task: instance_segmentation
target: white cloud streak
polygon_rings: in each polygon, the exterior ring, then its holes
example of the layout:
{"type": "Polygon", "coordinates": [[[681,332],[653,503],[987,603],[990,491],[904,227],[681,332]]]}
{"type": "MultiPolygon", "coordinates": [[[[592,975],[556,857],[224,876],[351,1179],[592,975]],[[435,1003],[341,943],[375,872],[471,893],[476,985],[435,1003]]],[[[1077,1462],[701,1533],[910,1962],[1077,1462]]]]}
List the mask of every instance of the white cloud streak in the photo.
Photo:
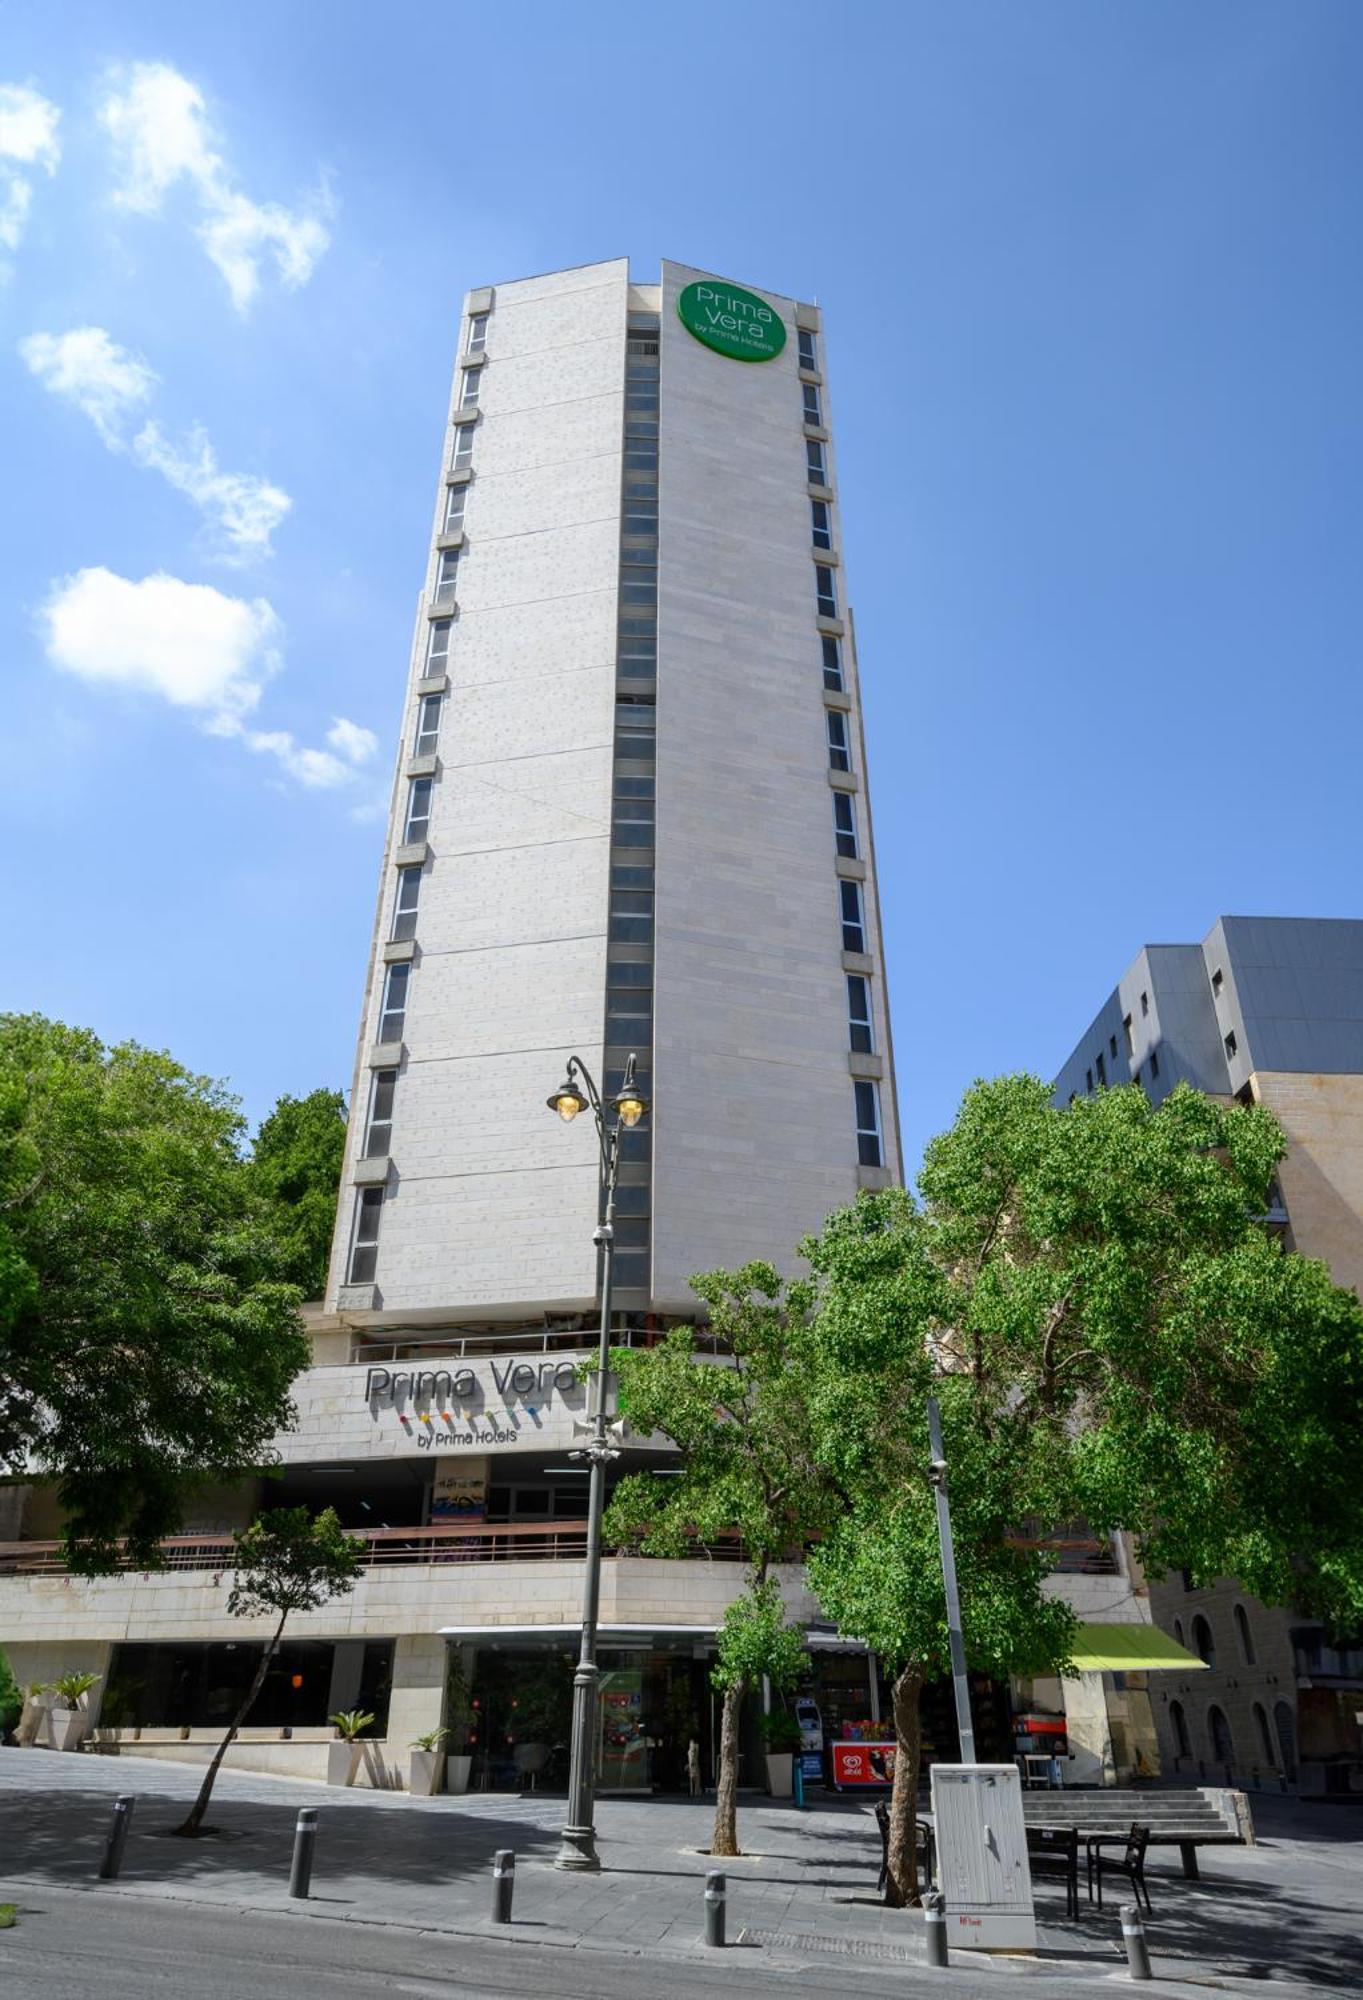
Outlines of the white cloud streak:
{"type": "Polygon", "coordinates": [[[236,187],[231,170],[215,144],[203,95],[194,83],[166,63],[142,63],[118,73],[99,109],[99,119],[113,142],[120,171],[113,198],[118,205],[143,215],[158,215],[168,192],[182,182],[191,184],[201,212],[196,234],[226,283],[234,308],[245,315],[259,290],[261,265],[270,256],[283,284],[292,290],[306,283],[329,244],[330,199],[324,186],[300,209],[253,202],[236,187]]]}
{"type": "Polygon", "coordinates": [[[261,476],[222,471],[205,431],[196,425],[178,447],[155,420],[150,419],[130,438],[130,419],[151,399],[160,379],[145,361],[117,345],[103,327],[83,327],[58,335],[38,331],[19,342],[19,353],[32,374],[51,393],[71,403],[92,421],[109,450],[130,454],[140,464],[157,472],[193,503],[220,534],[232,559],[243,562],[271,555],[272,534],[293,505],[288,494],[261,476]]]}
{"type": "Polygon", "coordinates": [[[17,249],[24,233],[32,201],[31,170],[55,174],[62,153],[58,136],[60,110],[30,85],[0,84],[0,245],[9,250],[17,249]]]}
{"type": "Polygon", "coordinates": [[[47,656],[56,668],[95,689],[154,696],[189,714],[208,734],[240,741],[252,753],[273,758],[286,774],[308,789],[335,789],[353,781],[378,748],[374,733],[343,717],[334,718],[323,749],[300,745],[289,731],[255,729],[250,723],[267,683],[280,669],[280,622],[266,599],[245,600],[159,572],[136,582],[99,567],[84,569],[53,584],[39,618],[47,656]]]}

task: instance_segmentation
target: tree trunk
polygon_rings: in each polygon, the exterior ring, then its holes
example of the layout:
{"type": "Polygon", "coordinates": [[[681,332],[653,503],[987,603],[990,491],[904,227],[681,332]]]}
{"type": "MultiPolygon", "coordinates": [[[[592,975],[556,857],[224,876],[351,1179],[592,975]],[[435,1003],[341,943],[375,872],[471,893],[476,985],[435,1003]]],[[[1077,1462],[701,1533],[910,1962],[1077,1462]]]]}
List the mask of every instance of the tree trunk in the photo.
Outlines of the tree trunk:
{"type": "Polygon", "coordinates": [[[895,1769],[891,1797],[885,1901],[893,1907],[917,1907],[920,1902],[917,1866],[917,1826],[916,1815],[921,1749],[920,1697],[923,1678],[922,1664],[916,1662],[904,1667],[893,1683],[893,1712],[896,1746],[895,1769]]]}
{"type": "Polygon", "coordinates": [[[271,1662],[278,1649],[287,1614],[286,1610],[281,1616],[273,1635],[264,1649],[261,1661],[251,1685],[226,1734],[211,1760],[194,1804],[186,1820],[174,1830],[178,1836],[197,1837],[208,1806],[219,1769],[232,1742],[243,1725],[261,1690],[271,1662]]]}
{"type": "Polygon", "coordinates": [[[746,1677],[740,1677],[725,1690],[721,1716],[720,1753],[716,1784],[716,1810],[710,1851],[713,1856],[736,1856],[740,1854],[737,1835],[738,1721],[746,1686],[746,1677]]]}

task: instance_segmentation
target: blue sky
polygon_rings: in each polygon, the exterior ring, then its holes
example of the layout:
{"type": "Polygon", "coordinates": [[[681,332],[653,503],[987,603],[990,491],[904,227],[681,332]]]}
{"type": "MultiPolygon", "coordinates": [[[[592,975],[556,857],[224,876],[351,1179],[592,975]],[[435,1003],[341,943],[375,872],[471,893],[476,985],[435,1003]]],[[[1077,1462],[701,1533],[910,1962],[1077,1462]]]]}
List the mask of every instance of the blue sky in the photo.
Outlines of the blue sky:
{"type": "Polygon", "coordinates": [[[664,254],[825,305],[849,572],[862,660],[908,1166],[975,1075],[1056,1067],[1140,943],[1200,938],[1219,912],[1357,915],[1363,298],[1357,242],[1363,11],[1351,1],[942,0],[822,7],[557,5],[196,8],[123,4],[0,7],[0,405],[6,470],[0,580],[3,1002],[138,1038],[232,1083],[255,1118],[281,1093],[349,1081],[411,620],[423,568],[460,295],[469,285],[625,253],[646,279],[664,254]]]}

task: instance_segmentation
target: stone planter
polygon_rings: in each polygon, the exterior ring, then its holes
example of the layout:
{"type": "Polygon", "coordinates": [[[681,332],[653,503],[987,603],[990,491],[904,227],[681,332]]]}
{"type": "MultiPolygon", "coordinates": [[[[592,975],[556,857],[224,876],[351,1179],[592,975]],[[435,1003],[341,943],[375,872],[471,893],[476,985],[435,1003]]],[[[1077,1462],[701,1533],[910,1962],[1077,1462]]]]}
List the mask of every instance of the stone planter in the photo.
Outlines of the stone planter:
{"type": "Polygon", "coordinates": [[[413,1796],[432,1797],[441,1791],[447,1754],[442,1751],[413,1749],[410,1753],[408,1789],[413,1796]]]}
{"type": "Polygon", "coordinates": [[[56,1707],[51,1711],[50,1720],[52,1743],[53,1748],[59,1750],[77,1750],[89,1729],[89,1714],[85,1709],[56,1707]]]}
{"type": "Polygon", "coordinates": [[[362,1743],[341,1740],[327,1744],[327,1784],[334,1786],[352,1786],[358,1772],[363,1751],[362,1743]]]}
{"type": "Polygon", "coordinates": [[[788,1798],[793,1796],[793,1782],[794,1752],[783,1753],[767,1751],[766,1758],[768,1788],[772,1798],[788,1798]]]}
{"type": "Polygon", "coordinates": [[[54,1697],[50,1691],[34,1696],[25,1696],[17,1733],[19,1747],[51,1747],[51,1715],[54,1697]]]}
{"type": "Polygon", "coordinates": [[[448,1793],[461,1794],[468,1792],[473,1758],[471,1753],[451,1753],[446,1756],[445,1788],[448,1793]]]}

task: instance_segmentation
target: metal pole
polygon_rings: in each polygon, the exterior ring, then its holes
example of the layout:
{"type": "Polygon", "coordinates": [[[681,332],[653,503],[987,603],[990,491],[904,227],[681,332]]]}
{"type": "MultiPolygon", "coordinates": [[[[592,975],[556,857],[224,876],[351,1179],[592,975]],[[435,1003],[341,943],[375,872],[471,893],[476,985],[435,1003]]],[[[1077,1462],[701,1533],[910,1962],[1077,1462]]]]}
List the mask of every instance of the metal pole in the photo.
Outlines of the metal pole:
{"type": "Polygon", "coordinates": [[[317,1810],[312,1808],[299,1809],[296,1825],[288,1895],[295,1898],[307,1898],[309,1894],[313,1857],[317,1828],[317,1810]]]}
{"type": "Polygon", "coordinates": [[[1128,1963],[1129,1975],[1132,1980],[1148,1981],[1152,1979],[1151,1963],[1139,1905],[1126,1905],[1121,1909],[1121,1927],[1128,1963]]]}
{"type": "Polygon", "coordinates": [[[930,1477],[934,1488],[941,1558],[945,1589],[951,1663],[962,1763],[974,1764],[976,1755],[954,1554],[947,1488],[947,1472],[943,1446],[939,1405],[936,1397],[929,1396],[927,1404],[931,1455],[930,1477]]]}
{"type": "Polygon", "coordinates": [[[98,1879],[115,1880],[120,1872],[127,1837],[135,1804],[135,1796],[121,1795],[115,1800],[112,1819],[106,1839],[105,1851],[98,1870],[98,1879]]]}
{"type": "Polygon", "coordinates": [[[705,1878],[704,1900],[705,1920],[705,1943],[707,1947],[723,1948],[725,1944],[727,1886],[725,1874],[720,1871],[708,1871],[705,1878]]]}
{"type": "Polygon", "coordinates": [[[569,1812],[554,1865],[563,1870],[599,1870],[594,1828],[596,1730],[599,1672],[595,1655],[600,1593],[601,1539],[606,1465],[614,1454],[608,1442],[606,1409],[611,1323],[615,1198],[620,1148],[621,1121],[617,1118],[613,1133],[606,1135],[603,1112],[596,1113],[603,1146],[606,1197],[603,1222],[594,1235],[602,1251],[601,1311],[592,1436],[586,1451],[590,1461],[588,1525],[580,1654],[574,1677],[570,1747],[569,1812]]]}
{"type": "Polygon", "coordinates": [[[512,1906],[515,1876],[515,1853],[511,1850],[497,1850],[494,1856],[493,1871],[493,1898],[492,1921],[496,1923],[510,1923],[512,1919],[512,1906]]]}
{"type": "Polygon", "coordinates": [[[949,1962],[946,1923],[945,1900],[940,1891],[929,1891],[924,1899],[924,1925],[926,1960],[928,1967],[946,1968],[949,1962]]]}

